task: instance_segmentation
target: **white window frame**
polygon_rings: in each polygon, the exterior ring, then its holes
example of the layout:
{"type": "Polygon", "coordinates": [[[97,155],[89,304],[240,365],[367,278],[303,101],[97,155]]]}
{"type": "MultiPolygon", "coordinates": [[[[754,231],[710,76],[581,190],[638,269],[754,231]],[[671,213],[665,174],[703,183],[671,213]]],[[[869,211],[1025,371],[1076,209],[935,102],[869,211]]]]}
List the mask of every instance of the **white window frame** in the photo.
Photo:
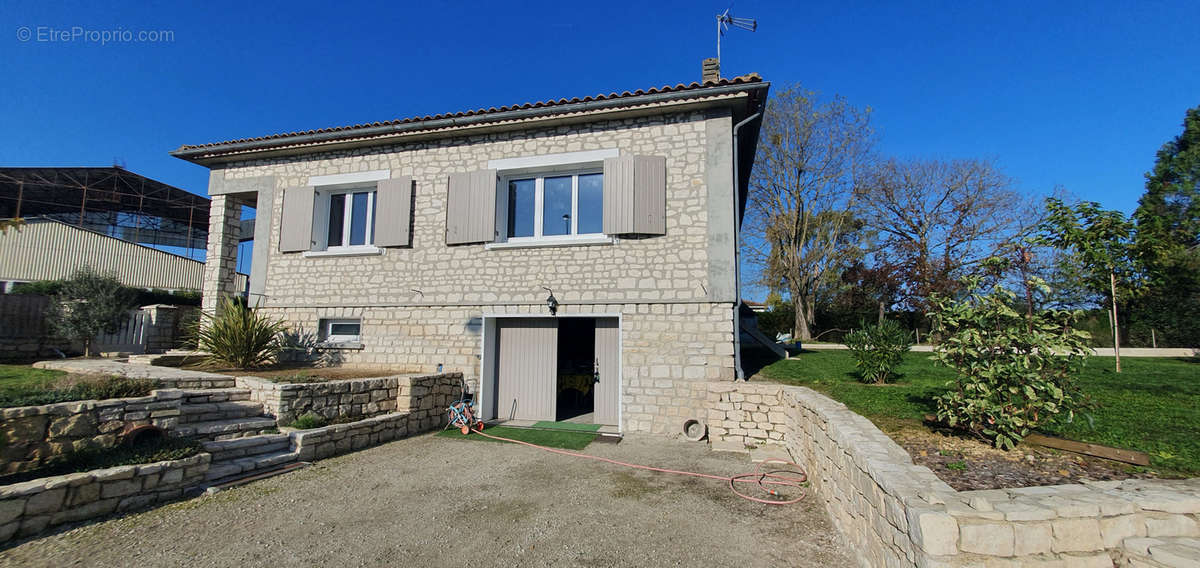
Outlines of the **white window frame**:
{"type": "MultiPolygon", "coordinates": [[[[316,204],[314,208],[313,231],[315,246],[308,256],[327,255],[380,254],[383,250],[374,245],[375,201],[377,197],[377,187],[373,184],[363,186],[330,188],[324,187],[316,188],[316,204]],[[365,235],[365,243],[361,245],[331,245],[328,241],[331,196],[340,194],[349,196],[358,193],[368,193],[365,235]]],[[[349,197],[344,199],[342,241],[348,241],[352,222],[353,199],[349,197]]]]}
{"type": "Polygon", "coordinates": [[[517,246],[596,243],[611,242],[611,238],[602,232],[578,234],[579,180],[580,175],[603,174],[603,166],[588,167],[527,173],[507,173],[500,176],[497,191],[497,212],[496,216],[497,236],[496,243],[517,246]],[[562,235],[544,235],[545,178],[571,177],[571,218],[570,233],[562,235]],[[509,182],[534,179],[534,234],[530,236],[508,237],[509,189],[509,182]]]}
{"type": "Polygon", "coordinates": [[[355,318],[329,318],[319,320],[322,337],[322,342],[329,343],[356,343],[361,342],[362,336],[362,324],[361,319],[355,318]],[[338,324],[354,324],[359,326],[359,333],[356,335],[348,335],[344,334],[336,335],[332,333],[332,326],[338,324]]]}

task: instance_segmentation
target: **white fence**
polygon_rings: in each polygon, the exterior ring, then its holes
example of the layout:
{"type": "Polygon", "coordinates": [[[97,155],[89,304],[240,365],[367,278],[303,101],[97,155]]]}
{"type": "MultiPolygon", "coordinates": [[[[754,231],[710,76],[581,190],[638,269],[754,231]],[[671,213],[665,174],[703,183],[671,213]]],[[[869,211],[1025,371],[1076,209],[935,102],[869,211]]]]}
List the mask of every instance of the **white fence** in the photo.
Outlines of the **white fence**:
{"type": "Polygon", "coordinates": [[[139,310],[130,313],[126,320],[116,332],[109,334],[104,333],[97,335],[94,341],[94,349],[98,352],[125,352],[133,354],[142,354],[146,352],[146,329],[149,317],[149,313],[139,310]]]}

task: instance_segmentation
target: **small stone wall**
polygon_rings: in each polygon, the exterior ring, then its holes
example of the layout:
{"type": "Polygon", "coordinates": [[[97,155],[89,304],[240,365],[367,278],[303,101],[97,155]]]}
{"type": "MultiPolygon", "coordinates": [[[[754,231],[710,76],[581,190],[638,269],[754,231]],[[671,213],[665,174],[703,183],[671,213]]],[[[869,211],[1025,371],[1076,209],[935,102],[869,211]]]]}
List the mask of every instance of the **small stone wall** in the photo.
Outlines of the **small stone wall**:
{"type": "Polygon", "coordinates": [[[0,542],[39,533],[50,527],[89,519],[113,513],[139,509],[155,504],[182,498],[184,489],[202,483],[212,458],[209,454],[202,453],[184,459],[140,465],[131,465],[51,477],[0,487],[0,542]]]}
{"type": "Polygon", "coordinates": [[[235,386],[235,378],[228,375],[141,364],[132,364],[106,359],[61,359],[35,362],[32,367],[88,375],[112,375],[130,378],[141,378],[157,380],[164,388],[195,389],[226,388],[235,386]]]}
{"type": "Polygon", "coordinates": [[[720,382],[687,387],[690,397],[676,388],[671,416],[697,416],[708,421],[710,439],[749,444],[784,444],[806,471],[811,484],[863,566],[1022,566],[1037,565],[1110,566],[1142,537],[1200,537],[1200,480],[1133,480],[999,490],[957,492],[925,467],[914,464],[907,452],[865,418],[811,389],[772,384],[720,382]]]}
{"type": "Polygon", "coordinates": [[[178,423],[184,396],[184,391],[172,389],[160,389],[145,397],[68,402],[45,405],[0,409],[0,475],[33,469],[60,455],[90,447],[111,447],[117,443],[121,434],[129,428],[144,425],[152,425],[165,429],[174,428],[178,423]]]}
{"type": "Polygon", "coordinates": [[[462,394],[462,373],[446,373],[431,375],[398,375],[375,378],[340,380],[318,383],[294,384],[281,384],[254,377],[237,377],[237,385],[251,391],[250,400],[262,404],[266,413],[276,418],[279,425],[287,425],[303,414],[313,412],[328,419],[365,418],[398,412],[402,413],[420,411],[425,404],[437,399],[443,409],[462,394]]]}

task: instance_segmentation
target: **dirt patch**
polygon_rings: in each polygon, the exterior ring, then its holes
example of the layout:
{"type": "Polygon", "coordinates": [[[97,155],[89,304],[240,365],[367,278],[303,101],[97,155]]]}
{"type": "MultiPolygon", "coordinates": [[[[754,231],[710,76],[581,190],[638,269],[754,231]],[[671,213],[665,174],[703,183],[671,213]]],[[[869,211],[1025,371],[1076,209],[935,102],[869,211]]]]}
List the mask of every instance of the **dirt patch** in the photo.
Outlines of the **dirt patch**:
{"type": "Polygon", "coordinates": [[[1026,444],[1009,451],[1000,450],[983,442],[914,427],[888,432],[889,436],[910,453],[915,463],[928,467],[941,479],[957,490],[993,489],[1078,483],[1087,480],[1112,480],[1158,477],[1154,472],[1144,468],[1103,459],[1073,454],[1026,444]]]}
{"type": "MultiPolygon", "coordinates": [[[[767,506],[736,498],[723,484],[636,471],[507,444],[486,444],[425,435],[318,462],[311,467],[206,497],[123,518],[88,525],[21,544],[0,553],[0,566],[555,566],[815,566],[848,567],[856,565],[815,494],[792,506],[767,506]]],[[[709,452],[706,445],[632,435],[619,444],[592,444],[585,453],[634,462],[727,475],[754,470],[747,457],[709,452]]]]}
{"type": "Polygon", "coordinates": [[[278,383],[310,383],[337,380],[372,378],[398,375],[402,372],[394,370],[363,369],[348,367],[285,366],[254,370],[239,370],[208,365],[189,365],[181,368],[189,370],[201,371],[239,376],[252,376],[278,383]]]}

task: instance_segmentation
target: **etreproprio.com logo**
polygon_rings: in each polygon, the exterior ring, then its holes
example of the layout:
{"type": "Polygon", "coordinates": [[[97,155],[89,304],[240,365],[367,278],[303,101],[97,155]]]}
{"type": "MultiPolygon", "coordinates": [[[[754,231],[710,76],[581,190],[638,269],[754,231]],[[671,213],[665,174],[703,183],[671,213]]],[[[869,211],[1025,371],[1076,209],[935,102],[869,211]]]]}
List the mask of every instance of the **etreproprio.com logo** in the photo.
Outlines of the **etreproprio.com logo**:
{"type": "Polygon", "coordinates": [[[137,30],[125,29],[120,27],[112,29],[93,29],[82,26],[61,27],[45,26],[21,26],[16,29],[16,36],[19,42],[53,43],[93,43],[103,45],[114,43],[149,43],[174,42],[174,30],[137,30]]]}

